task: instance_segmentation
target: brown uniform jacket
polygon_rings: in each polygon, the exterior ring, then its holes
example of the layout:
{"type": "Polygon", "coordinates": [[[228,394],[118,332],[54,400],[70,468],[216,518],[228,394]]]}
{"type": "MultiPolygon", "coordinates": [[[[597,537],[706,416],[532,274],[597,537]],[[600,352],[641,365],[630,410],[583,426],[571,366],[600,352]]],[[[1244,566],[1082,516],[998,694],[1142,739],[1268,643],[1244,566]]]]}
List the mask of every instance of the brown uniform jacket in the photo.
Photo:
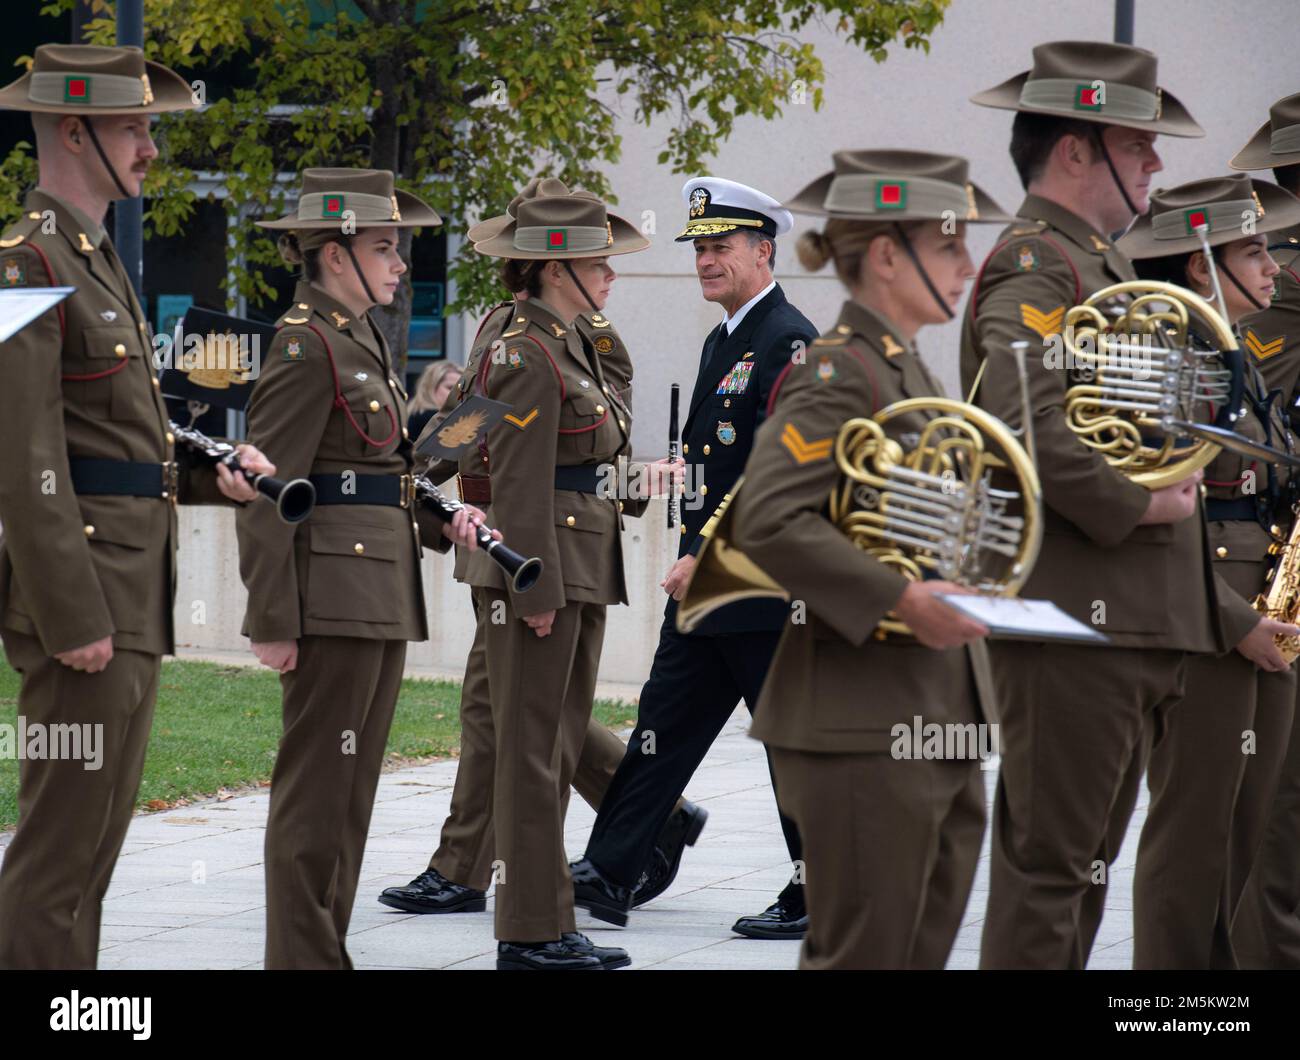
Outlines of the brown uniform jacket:
{"type": "MultiPolygon", "coordinates": [[[[461,474],[489,475],[491,499],[487,520],[517,552],[541,558],[545,569],[537,584],[525,594],[511,593],[514,611],[520,618],[560,608],[569,600],[610,604],[627,602],[620,538],[622,502],[576,491],[555,489],[556,466],[608,465],[627,453],[632,415],[603,371],[601,355],[585,342],[580,327],[570,327],[539,299],[513,302],[508,317],[500,306],[481,330],[457,396],[472,389],[512,406],[510,414],[490,431],[483,443],[461,456],[461,474]]],[[[486,554],[470,553],[457,566],[471,586],[507,589],[504,575],[486,554]]]]}
{"type": "Polygon", "coordinates": [[[1264,376],[1267,386],[1281,390],[1280,407],[1287,410],[1294,429],[1300,427],[1300,409],[1296,403],[1300,393],[1300,227],[1270,235],[1270,253],[1282,268],[1275,280],[1275,295],[1270,305],[1262,311],[1245,318],[1241,323],[1244,346],[1253,357],[1264,376]]]}
{"type": "MultiPolygon", "coordinates": [[[[839,477],[831,449],[842,425],[853,417],[867,417],[899,399],[939,395],[942,388],[887,321],[857,303],[847,302],[834,329],[808,347],[807,363],[793,364],[774,390],[771,409],[759,432],[740,487],[733,497],[735,545],[807,608],[806,622],[788,622],[767,677],[750,733],[773,747],[818,752],[881,752],[890,748],[892,727],[921,715],[926,723],[967,723],[979,720],[977,697],[966,650],[933,651],[906,637],[873,638],[878,622],[895,606],[907,583],[904,577],[854,545],[826,516],[826,502],[839,477]]],[[[926,420],[919,414],[894,420],[886,432],[897,440],[920,430],[926,420]]]]}
{"type": "Polygon", "coordinates": [[[1020,390],[1010,346],[1017,339],[1030,342],[1027,361],[1034,434],[1044,501],[1044,538],[1041,553],[1021,595],[1049,599],[1075,618],[1094,625],[1117,645],[1220,652],[1236,644],[1233,634],[1259,620],[1240,596],[1217,592],[1203,518],[1198,516],[1170,525],[1138,526],[1149,503],[1149,491],[1124,477],[1073,435],[1064,416],[1065,392],[1072,382],[1062,360],[1046,356],[1069,308],[1105,286],[1135,278],[1130,262],[1104,237],[1064,207],[1030,194],[976,276],[962,330],[961,369],[964,391],[968,393],[983,360],[988,361],[975,402],[1014,426],[1021,422],[1020,390]]]}
{"type": "Polygon", "coordinates": [[[2,344],[3,383],[0,387],[0,524],[0,626],[38,637],[49,654],[77,648],[111,635],[116,648],[159,654],[174,651],[172,607],[175,588],[176,512],[172,502],[224,503],[212,466],[191,467],[186,450],[173,454],[166,409],[158,390],[150,332],[129,280],[102,230],[77,210],[38,188],[27,195],[25,215],[0,239],[0,287],[75,286],[76,292],[2,344]],[[93,458],[161,464],[179,458],[179,498],[73,494],[69,458],[93,458]]]}
{"type": "MultiPolygon", "coordinates": [[[[249,597],[243,632],[255,641],[295,640],[304,634],[421,641],[429,635],[420,577],[421,528],[427,545],[444,552],[451,546],[434,521],[409,506],[318,504],[309,519],[293,526],[280,521],[270,504],[248,505],[237,517],[241,572],[249,597]]],[[[411,447],[406,435],[406,395],[392,368],[388,347],[380,331],[313,285],[301,281],[265,356],[248,407],[248,437],[260,450],[275,454],[277,477],[338,476],[346,485],[349,475],[407,475],[411,470],[411,447]]]]}
{"type": "MultiPolygon", "coordinates": [[[[1250,602],[1266,587],[1266,575],[1273,562],[1267,551],[1276,538],[1285,539],[1291,528],[1291,484],[1296,475],[1290,468],[1275,467],[1270,485],[1270,468],[1265,463],[1224,449],[1204,471],[1209,541],[1222,596],[1223,586],[1250,602]]],[[[1246,362],[1246,393],[1243,399],[1246,414],[1233,423],[1233,431],[1287,452],[1295,448],[1284,406],[1275,401],[1268,406],[1268,430],[1257,406],[1267,391],[1265,382],[1249,355],[1246,362]]],[[[1239,640],[1253,627],[1244,613],[1241,624],[1235,626],[1228,615],[1226,634],[1239,640]]]]}

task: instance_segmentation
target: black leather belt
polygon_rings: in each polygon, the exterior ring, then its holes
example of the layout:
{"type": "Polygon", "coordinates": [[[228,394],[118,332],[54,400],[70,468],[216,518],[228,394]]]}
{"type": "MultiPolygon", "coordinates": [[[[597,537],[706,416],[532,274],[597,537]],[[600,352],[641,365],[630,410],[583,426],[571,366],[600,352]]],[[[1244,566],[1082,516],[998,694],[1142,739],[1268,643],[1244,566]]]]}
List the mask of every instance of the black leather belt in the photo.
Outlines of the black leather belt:
{"type": "Polygon", "coordinates": [[[560,466],[555,467],[555,477],[554,484],[557,489],[596,494],[600,494],[599,482],[606,477],[601,474],[602,465],[582,465],[560,466]]]}
{"type": "Polygon", "coordinates": [[[1213,522],[1238,521],[1258,522],[1259,518],[1259,506],[1257,501],[1251,498],[1223,499],[1207,498],[1205,502],[1206,519],[1213,522]]]}
{"type": "Polygon", "coordinates": [[[116,495],[175,499],[178,482],[178,471],[175,462],[152,463],[96,458],[69,458],[73,492],[84,495],[116,495]]]}
{"type": "Polygon", "coordinates": [[[315,489],[317,505],[337,505],[341,504],[410,507],[414,496],[412,475],[374,475],[360,474],[354,475],[334,474],[315,474],[308,477],[315,489]]]}

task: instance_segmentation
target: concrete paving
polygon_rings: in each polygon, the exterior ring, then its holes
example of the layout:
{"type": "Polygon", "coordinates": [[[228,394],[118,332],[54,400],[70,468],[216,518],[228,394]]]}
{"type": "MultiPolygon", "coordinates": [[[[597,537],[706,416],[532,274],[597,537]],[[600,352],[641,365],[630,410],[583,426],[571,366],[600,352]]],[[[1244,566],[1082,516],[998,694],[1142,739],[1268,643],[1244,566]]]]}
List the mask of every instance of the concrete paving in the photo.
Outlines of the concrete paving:
{"type": "MultiPolygon", "coordinates": [[[[265,917],[262,849],[270,793],[265,791],[138,817],[132,824],[104,907],[100,968],[260,968],[265,917]]],[[[687,850],[676,882],[662,897],[634,914],[625,930],[604,925],[579,911],[578,927],[599,944],[624,946],[641,969],[791,969],[797,966],[798,943],[746,940],[728,930],[737,916],[762,910],[782,887],[790,874],[761,745],[747,736],[747,713],[737,710],[688,788],[688,796],[708,808],[711,815],[698,845],[687,850]]],[[[449,805],[457,762],[449,760],[387,773],[381,778],[348,944],[357,968],[493,968],[492,903],[484,913],[417,917],[390,910],[374,901],[384,887],[404,883],[425,868],[449,805]]],[[[1137,837],[1147,807],[1144,789],[1119,863],[1113,867],[1108,906],[1089,968],[1129,968],[1132,943],[1132,879],[1137,837]]],[[[951,968],[975,968],[988,884],[988,834],[964,924],[949,962],[951,968]]],[[[575,795],[567,818],[566,841],[571,857],[581,854],[595,814],[575,795]]],[[[996,773],[984,773],[990,795],[996,773]]]]}

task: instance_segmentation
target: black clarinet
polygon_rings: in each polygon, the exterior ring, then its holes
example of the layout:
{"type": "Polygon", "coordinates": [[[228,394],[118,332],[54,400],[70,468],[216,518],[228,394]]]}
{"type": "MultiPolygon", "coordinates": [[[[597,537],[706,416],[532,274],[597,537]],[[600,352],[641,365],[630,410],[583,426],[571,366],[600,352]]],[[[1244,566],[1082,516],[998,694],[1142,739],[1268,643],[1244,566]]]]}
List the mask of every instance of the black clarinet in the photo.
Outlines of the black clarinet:
{"type": "MultiPolygon", "coordinates": [[[[478,546],[509,575],[514,592],[526,592],[534,586],[543,572],[543,562],[537,557],[527,558],[510,549],[501,541],[493,537],[490,528],[479,524],[475,529],[478,546]]],[[[424,475],[413,475],[413,483],[416,495],[423,507],[444,522],[450,523],[456,513],[465,507],[461,501],[447,497],[424,475]]]]}
{"type": "Polygon", "coordinates": [[[168,426],[177,443],[184,443],[191,452],[214,464],[223,464],[233,472],[241,473],[254,489],[276,505],[278,515],[286,523],[297,523],[310,516],[315,504],[315,489],[309,480],[301,478],[286,482],[267,475],[250,472],[241,465],[233,445],[213,439],[192,427],[183,427],[172,421],[168,426]]]}
{"type": "MultiPolygon", "coordinates": [[[[670,393],[670,410],[668,455],[670,462],[675,462],[680,455],[679,404],[679,384],[672,383],[670,393]]],[[[670,484],[667,507],[667,527],[671,530],[677,525],[679,518],[679,504],[676,484],[670,484]]]]}

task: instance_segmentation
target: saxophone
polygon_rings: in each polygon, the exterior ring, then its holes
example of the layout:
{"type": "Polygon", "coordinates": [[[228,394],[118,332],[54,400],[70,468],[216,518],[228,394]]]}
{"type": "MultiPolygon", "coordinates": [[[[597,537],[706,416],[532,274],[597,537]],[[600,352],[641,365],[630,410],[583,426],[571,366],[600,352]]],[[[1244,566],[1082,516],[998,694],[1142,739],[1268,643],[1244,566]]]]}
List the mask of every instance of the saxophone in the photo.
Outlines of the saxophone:
{"type": "MultiPolygon", "coordinates": [[[[1267,576],[1267,588],[1252,601],[1255,609],[1271,619],[1295,625],[1300,618],[1300,506],[1298,506],[1295,521],[1285,543],[1277,539],[1269,548],[1268,555],[1279,557],[1267,576]]],[[[1289,664],[1300,655],[1300,637],[1280,635],[1274,641],[1289,664]]]]}

